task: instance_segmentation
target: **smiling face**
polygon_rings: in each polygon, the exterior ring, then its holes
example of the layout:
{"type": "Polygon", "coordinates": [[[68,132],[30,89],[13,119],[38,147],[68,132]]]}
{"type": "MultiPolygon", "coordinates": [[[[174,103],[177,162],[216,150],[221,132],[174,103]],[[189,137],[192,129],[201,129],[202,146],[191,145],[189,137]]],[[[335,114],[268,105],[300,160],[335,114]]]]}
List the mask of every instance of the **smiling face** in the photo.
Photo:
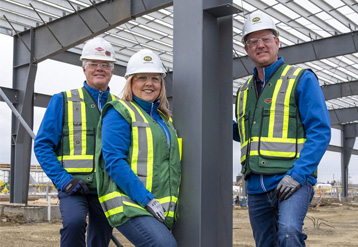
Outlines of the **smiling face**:
{"type": "Polygon", "coordinates": [[[269,66],[277,61],[278,59],[279,40],[277,36],[271,39],[264,38],[265,42],[261,39],[264,35],[266,38],[274,33],[270,30],[261,30],[252,33],[248,35],[247,40],[248,41],[245,46],[245,49],[248,55],[254,63],[258,70],[259,69],[269,66]],[[250,45],[249,39],[260,39],[255,45],[250,45]]]}
{"type": "Polygon", "coordinates": [[[142,74],[137,74],[133,76],[132,81],[132,91],[135,96],[146,101],[153,102],[158,99],[161,90],[162,84],[163,79],[159,73],[144,73],[142,74]]]}
{"type": "Polygon", "coordinates": [[[86,79],[86,83],[91,87],[98,90],[102,91],[106,91],[114,71],[112,65],[108,68],[102,68],[106,66],[97,65],[99,66],[93,66],[93,64],[98,64],[107,63],[114,64],[111,62],[96,60],[86,60],[83,66],[83,71],[85,75],[86,79]]]}

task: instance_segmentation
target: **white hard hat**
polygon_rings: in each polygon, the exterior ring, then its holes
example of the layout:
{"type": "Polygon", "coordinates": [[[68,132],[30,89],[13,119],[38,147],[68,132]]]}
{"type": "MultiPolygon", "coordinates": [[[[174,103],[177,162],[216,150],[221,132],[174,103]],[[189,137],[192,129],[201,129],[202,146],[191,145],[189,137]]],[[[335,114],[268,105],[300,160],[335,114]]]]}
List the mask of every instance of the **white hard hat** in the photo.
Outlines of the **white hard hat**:
{"type": "Polygon", "coordinates": [[[111,44],[99,36],[88,41],[84,46],[82,51],[82,55],[80,58],[81,61],[86,59],[91,60],[99,60],[115,62],[116,61],[115,57],[115,53],[113,48],[111,44]]]}
{"type": "Polygon", "coordinates": [[[261,12],[257,11],[249,15],[247,19],[244,24],[243,29],[242,43],[245,45],[247,35],[254,32],[262,30],[268,30],[266,29],[272,30],[274,34],[278,37],[279,33],[272,19],[267,15],[261,12]]]}
{"type": "Polygon", "coordinates": [[[148,49],[143,49],[132,55],[128,62],[126,71],[125,76],[126,79],[131,75],[139,73],[159,73],[164,78],[166,74],[162,62],[158,56],[152,51],[148,49]]]}

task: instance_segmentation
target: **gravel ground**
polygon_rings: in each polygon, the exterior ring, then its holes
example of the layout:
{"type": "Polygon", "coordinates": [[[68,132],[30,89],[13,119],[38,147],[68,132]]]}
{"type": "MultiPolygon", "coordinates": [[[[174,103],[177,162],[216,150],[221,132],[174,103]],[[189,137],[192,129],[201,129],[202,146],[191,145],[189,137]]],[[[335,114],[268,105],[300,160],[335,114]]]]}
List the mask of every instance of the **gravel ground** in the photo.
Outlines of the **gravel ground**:
{"type": "MultiPolygon", "coordinates": [[[[358,246],[358,207],[353,204],[346,204],[335,203],[323,205],[317,208],[310,208],[305,221],[304,232],[308,234],[308,238],[305,244],[309,247],[337,247],[335,246],[349,247],[358,246]]],[[[61,222],[59,220],[50,222],[31,223],[25,221],[21,215],[2,215],[0,218],[0,247],[40,247],[59,246],[61,222]]],[[[234,219],[233,222],[233,247],[255,247],[248,216],[247,208],[241,208],[235,206],[233,210],[234,219]]],[[[114,234],[119,241],[126,247],[133,246],[115,229],[114,234]]],[[[112,241],[110,247],[116,247],[112,241]]]]}

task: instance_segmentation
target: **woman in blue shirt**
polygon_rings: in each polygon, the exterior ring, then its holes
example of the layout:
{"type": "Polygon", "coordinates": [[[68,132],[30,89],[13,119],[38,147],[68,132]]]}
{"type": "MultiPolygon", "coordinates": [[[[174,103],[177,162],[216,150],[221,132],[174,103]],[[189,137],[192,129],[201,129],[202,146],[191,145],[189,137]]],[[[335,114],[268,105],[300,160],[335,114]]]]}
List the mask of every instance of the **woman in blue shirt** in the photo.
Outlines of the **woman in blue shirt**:
{"type": "Polygon", "coordinates": [[[128,62],[126,76],[127,80],[121,100],[111,102],[105,106],[102,112],[102,120],[98,129],[101,141],[97,146],[97,155],[96,170],[99,199],[110,224],[115,227],[130,241],[136,246],[178,246],[170,230],[177,219],[177,204],[180,179],[180,159],[178,138],[171,122],[171,114],[168,108],[164,83],[165,71],[158,56],[148,49],[143,49],[132,56],[128,62]]]}

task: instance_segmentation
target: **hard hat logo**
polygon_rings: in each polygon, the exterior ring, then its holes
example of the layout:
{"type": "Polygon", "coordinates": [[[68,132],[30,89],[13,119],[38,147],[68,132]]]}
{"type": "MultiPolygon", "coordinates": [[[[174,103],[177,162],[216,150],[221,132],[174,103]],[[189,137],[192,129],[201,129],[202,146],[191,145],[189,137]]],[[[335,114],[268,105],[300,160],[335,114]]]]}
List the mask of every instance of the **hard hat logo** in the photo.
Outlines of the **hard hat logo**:
{"type": "Polygon", "coordinates": [[[125,74],[125,78],[128,79],[130,75],[141,73],[157,73],[161,74],[162,78],[164,78],[166,74],[166,73],[161,60],[154,52],[148,49],[142,49],[132,55],[128,62],[127,67],[126,73],[125,74]]]}
{"type": "Polygon", "coordinates": [[[245,45],[246,45],[246,39],[249,34],[257,31],[264,30],[272,30],[273,34],[277,37],[279,36],[279,33],[273,20],[271,17],[264,13],[259,11],[251,14],[250,15],[246,20],[243,27],[242,38],[241,42],[245,45]]]}
{"type": "Polygon", "coordinates": [[[113,48],[111,44],[102,38],[98,37],[88,41],[83,48],[82,53],[80,60],[100,60],[114,62],[116,61],[115,57],[115,53],[113,48]]]}
{"type": "Polygon", "coordinates": [[[146,56],[142,59],[145,61],[152,61],[152,57],[148,56],[146,56]]]}

